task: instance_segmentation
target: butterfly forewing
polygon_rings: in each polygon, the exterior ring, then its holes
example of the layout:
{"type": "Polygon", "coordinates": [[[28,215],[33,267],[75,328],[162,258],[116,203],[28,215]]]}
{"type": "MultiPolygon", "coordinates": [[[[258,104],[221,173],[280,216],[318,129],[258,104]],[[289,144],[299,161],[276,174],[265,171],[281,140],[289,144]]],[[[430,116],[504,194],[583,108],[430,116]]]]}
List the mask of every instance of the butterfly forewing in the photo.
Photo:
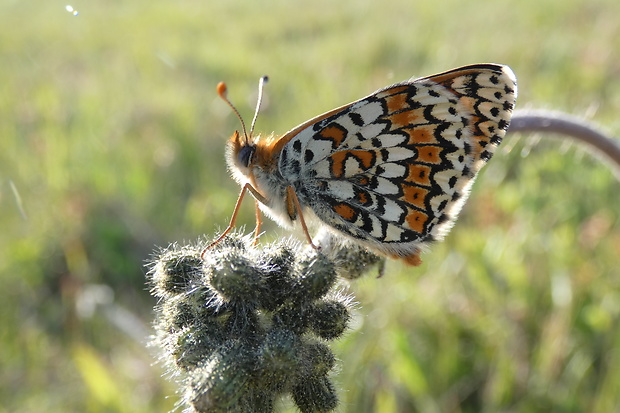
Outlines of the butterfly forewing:
{"type": "Polygon", "coordinates": [[[442,238],[449,229],[459,212],[478,171],[491,156],[505,134],[516,97],[516,85],[513,73],[505,66],[487,64],[469,66],[429,77],[413,80],[389,87],[331,113],[288,136],[279,160],[279,171],[293,186],[302,204],[309,207],[322,222],[385,253],[400,256],[418,253],[412,246],[442,238]]]}

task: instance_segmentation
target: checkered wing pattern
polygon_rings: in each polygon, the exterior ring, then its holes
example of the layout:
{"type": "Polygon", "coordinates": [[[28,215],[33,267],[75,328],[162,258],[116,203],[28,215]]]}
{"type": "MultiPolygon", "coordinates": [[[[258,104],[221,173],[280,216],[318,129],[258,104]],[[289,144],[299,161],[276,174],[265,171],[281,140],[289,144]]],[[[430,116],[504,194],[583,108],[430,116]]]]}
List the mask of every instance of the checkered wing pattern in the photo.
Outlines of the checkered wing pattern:
{"type": "Polygon", "coordinates": [[[293,185],[303,205],[310,207],[321,221],[366,245],[393,256],[402,257],[418,253],[425,243],[440,239],[448,232],[467,197],[471,186],[481,167],[490,159],[506,132],[516,97],[516,79],[508,67],[499,65],[483,64],[464,67],[429,77],[412,80],[391,86],[328,114],[294,134],[283,147],[278,166],[282,175],[293,185]]]}

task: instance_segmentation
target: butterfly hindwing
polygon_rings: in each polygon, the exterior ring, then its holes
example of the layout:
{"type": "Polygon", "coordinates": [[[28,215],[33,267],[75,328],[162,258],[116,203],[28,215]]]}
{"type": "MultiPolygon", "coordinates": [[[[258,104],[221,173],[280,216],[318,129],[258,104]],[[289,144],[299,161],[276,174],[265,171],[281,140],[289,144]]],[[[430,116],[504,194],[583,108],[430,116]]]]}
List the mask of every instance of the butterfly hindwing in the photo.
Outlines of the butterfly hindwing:
{"type": "Polygon", "coordinates": [[[281,174],[290,178],[304,204],[309,206],[320,220],[350,236],[386,252],[398,254],[407,250],[406,245],[441,239],[450,228],[468,195],[469,189],[478,171],[492,155],[507,129],[516,94],[514,75],[504,66],[488,64],[469,66],[429,77],[396,84],[330,113],[296,133],[283,148],[279,163],[281,174]]]}

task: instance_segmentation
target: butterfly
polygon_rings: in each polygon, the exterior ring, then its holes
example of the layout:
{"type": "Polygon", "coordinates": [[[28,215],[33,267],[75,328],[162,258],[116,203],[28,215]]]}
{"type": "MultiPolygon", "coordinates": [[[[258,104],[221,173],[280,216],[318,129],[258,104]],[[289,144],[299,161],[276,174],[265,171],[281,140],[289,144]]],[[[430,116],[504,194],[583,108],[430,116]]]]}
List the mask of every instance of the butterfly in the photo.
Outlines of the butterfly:
{"type": "Polygon", "coordinates": [[[228,141],[227,162],[234,178],[242,187],[228,227],[203,253],[223,239],[234,226],[240,206],[246,194],[250,193],[256,201],[257,237],[262,223],[260,210],[283,226],[288,227],[298,221],[310,245],[316,248],[306,223],[311,217],[336,234],[343,236],[377,253],[402,260],[410,265],[420,265],[420,253],[432,242],[442,240],[452,227],[482,166],[490,159],[508,129],[517,94],[516,77],[509,67],[496,64],[476,64],[458,68],[431,76],[408,80],[379,90],[363,98],[310,119],[280,136],[252,137],[266,76],[260,80],[258,104],[249,135],[238,111],[226,97],[227,89],[224,83],[218,84],[218,92],[241,120],[243,135],[236,131],[228,141]]]}

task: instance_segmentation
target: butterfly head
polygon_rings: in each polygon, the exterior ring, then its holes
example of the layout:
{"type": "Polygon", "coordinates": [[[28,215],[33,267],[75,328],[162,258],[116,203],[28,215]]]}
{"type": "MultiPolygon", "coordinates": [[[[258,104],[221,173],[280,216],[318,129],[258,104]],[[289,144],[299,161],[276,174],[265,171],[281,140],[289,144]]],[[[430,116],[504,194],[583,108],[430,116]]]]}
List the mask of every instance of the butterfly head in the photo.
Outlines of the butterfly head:
{"type": "Polygon", "coordinates": [[[230,166],[239,170],[245,175],[249,175],[250,170],[254,159],[254,155],[256,151],[256,144],[244,136],[240,135],[239,131],[235,131],[231,137],[228,144],[228,155],[227,157],[231,165],[230,166]]]}
{"type": "Polygon", "coordinates": [[[247,177],[252,175],[252,168],[257,146],[256,140],[253,137],[253,132],[262,101],[264,85],[268,80],[267,76],[260,77],[259,85],[258,98],[255,113],[248,133],[243,119],[236,108],[227,97],[227,88],[225,82],[220,82],[217,86],[217,93],[231,108],[238,118],[242,127],[242,135],[237,131],[233,134],[229,141],[227,158],[230,166],[234,173],[239,172],[247,177]]]}

